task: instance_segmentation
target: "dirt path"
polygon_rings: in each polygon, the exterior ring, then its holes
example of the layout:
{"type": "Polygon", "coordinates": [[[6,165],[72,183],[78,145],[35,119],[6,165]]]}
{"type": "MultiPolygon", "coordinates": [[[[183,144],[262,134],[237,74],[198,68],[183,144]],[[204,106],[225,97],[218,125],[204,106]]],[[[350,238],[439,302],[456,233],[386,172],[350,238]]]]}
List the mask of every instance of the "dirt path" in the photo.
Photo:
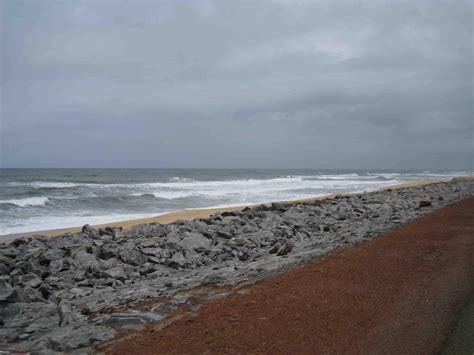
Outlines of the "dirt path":
{"type": "Polygon", "coordinates": [[[334,252],[327,256],[292,270],[286,274],[249,287],[247,292],[209,303],[198,311],[175,322],[158,332],[149,325],[141,334],[114,348],[110,354],[257,353],[371,353],[375,354],[430,353],[441,350],[441,342],[452,327],[456,317],[474,290],[474,198],[469,198],[444,208],[369,242],[334,252]]]}

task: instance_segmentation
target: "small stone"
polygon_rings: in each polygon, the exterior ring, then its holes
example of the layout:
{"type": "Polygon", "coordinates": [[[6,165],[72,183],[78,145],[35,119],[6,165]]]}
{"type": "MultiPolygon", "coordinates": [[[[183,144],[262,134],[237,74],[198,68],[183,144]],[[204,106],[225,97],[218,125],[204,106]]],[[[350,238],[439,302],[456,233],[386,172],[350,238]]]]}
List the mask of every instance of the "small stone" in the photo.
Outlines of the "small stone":
{"type": "Polygon", "coordinates": [[[26,286],[22,288],[16,286],[17,296],[17,302],[29,303],[30,302],[45,302],[45,300],[41,292],[37,290],[39,289],[34,289],[29,286],[26,286]]]}
{"type": "Polygon", "coordinates": [[[104,245],[104,242],[99,240],[94,240],[93,243],[94,246],[101,247],[104,245]]]}
{"type": "Polygon", "coordinates": [[[144,240],[146,241],[142,241],[140,244],[142,247],[147,248],[155,247],[157,243],[155,240],[144,240]]]}
{"type": "Polygon", "coordinates": [[[36,278],[34,278],[26,282],[25,283],[26,286],[31,286],[29,287],[35,288],[41,284],[41,278],[40,280],[37,276],[36,278]]]}
{"type": "Polygon", "coordinates": [[[30,274],[22,275],[18,276],[14,278],[15,282],[15,284],[27,285],[31,287],[36,287],[41,283],[41,279],[38,278],[38,276],[32,273],[28,273],[30,274]]]}
{"type": "Polygon", "coordinates": [[[218,237],[226,239],[231,239],[233,237],[230,233],[223,231],[219,231],[219,229],[216,233],[218,237]]]}
{"type": "Polygon", "coordinates": [[[285,244],[277,253],[278,256],[283,256],[288,254],[294,247],[294,245],[289,243],[285,244]]]}
{"type": "Polygon", "coordinates": [[[275,254],[276,253],[280,250],[281,246],[281,244],[277,243],[270,249],[269,253],[271,254],[275,254]]]}
{"type": "Polygon", "coordinates": [[[146,262],[147,260],[147,256],[136,250],[132,250],[127,249],[119,253],[120,257],[125,263],[136,266],[140,265],[146,262]]]}
{"type": "Polygon", "coordinates": [[[0,301],[13,301],[15,298],[15,291],[9,283],[4,280],[0,280],[0,301]]]}
{"type": "Polygon", "coordinates": [[[18,250],[12,247],[3,247],[5,248],[0,248],[0,256],[4,256],[10,258],[15,258],[19,254],[18,250]]]}
{"type": "Polygon", "coordinates": [[[59,305],[58,307],[59,319],[59,326],[64,326],[68,325],[72,323],[74,319],[72,311],[70,306],[68,302],[62,300],[59,305]]]}
{"type": "Polygon", "coordinates": [[[245,239],[236,238],[232,238],[230,242],[233,245],[238,246],[242,246],[246,245],[249,241],[245,239]]]}
{"type": "Polygon", "coordinates": [[[77,262],[79,266],[84,269],[87,269],[91,267],[99,267],[99,263],[97,259],[94,255],[81,250],[82,251],[78,251],[74,256],[74,258],[77,262]]]}
{"type": "Polygon", "coordinates": [[[222,218],[223,217],[226,217],[237,216],[237,214],[235,212],[231,211],[225,211],[221,213],[222,218]]]}
{"type": "Polygon", "coordinates": [[[150,313],[149,314],[139,313],[126,313],[124,314],[114,314],[109,316],[105,319],[105,323],[110,325],[122,327],[135,326],[146,323],[153,322],[162,318],[154,315],[150,313]]]}
{"type": "Polygon", "coordinates": [[[239,250],[237,256],[238,254],[238,258],[242,261],[246,261],[248,260],[250,256],[249,255],[246,251],[239,250]]]}
{"type": "Polygon", "coordinates": [[[148,261],[149,261],[156,264],[160,264],[162,263],[162,259],[152,256],[148,256],[148,261]]]}
{"type": "Polygon", "coordinates": [[[88,295],[92,293],[93,291],[93,289],[92,288],[84,287],[74,287],[69,291],[77,297],[83,297],[88,295]]]}
{"type": "Polygon", "coordinates": [[[425,200],[421,200],[419,203],[419,207],[422,208],[431,206],[432,202],[431,204],[431,201],[425,200]]]}
{"type": "Polygon", "coordinates": [[[123,267],[121,266],[117,267],[115,267],[105,271],[105,274],[110,277],[116,279],[122,280],[123,281],[127,279],[127,275],[123,267]]]}
{"type": "Polygon", "coordinates": [[[99,229],[99,233],[101,236],[105,236],[108,235],[113,237],[113,239],[117,239],[117,237],[121,237],[122,236],[120,232],[122,232],[123,228],[121,227],[110,227],[108,226],[104,228],[106,229],[99,229]]]}
{"type": "Polygon", "coordinates": [[[97,237],[98,235],[98,231],[88,224],[87,224],[82,227],[82,233],[86,234],[91,237],[97,237]]]}
{"type": "Polygon", "coordinates": [[[114,243],[109,243],[102,245],[100,251],[99,256],[101,259],[106,260],[114,257],[118,255],[119,251],[119,245],[118,245],[114,243]]]}

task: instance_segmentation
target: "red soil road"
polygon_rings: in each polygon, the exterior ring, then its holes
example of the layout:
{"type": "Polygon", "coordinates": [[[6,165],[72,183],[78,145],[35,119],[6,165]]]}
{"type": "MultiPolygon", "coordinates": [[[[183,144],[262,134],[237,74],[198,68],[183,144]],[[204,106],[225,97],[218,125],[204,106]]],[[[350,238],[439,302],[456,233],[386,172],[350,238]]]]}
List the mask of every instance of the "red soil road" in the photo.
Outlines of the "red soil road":
{"type": "Polygon", "coordinates": [[[136,336],[110,350],[109,354],[159,354],[284,353],[288,354],[341,353],[370,353],[374,354],[431,353],[439,351],[443,340],[452,327],[456,316],[474,289],[474,198],[468,198],[427,215],[371,241],[337,251],[292,270],[285,274],[248,287],[246,292],[208,303],[199,310],[172,323],[160,331],[156,331],[150,326],[136,336]]]}

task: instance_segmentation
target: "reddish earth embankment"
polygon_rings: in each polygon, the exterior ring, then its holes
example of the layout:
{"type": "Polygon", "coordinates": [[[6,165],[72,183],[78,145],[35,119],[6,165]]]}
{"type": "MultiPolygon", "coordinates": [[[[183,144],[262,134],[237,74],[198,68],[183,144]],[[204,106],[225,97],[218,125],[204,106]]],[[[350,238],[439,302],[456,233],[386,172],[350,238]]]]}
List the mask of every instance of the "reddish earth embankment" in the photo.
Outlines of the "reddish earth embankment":
{"type": "Polygon", "coordinates": [[[443,340],[452,327],[457,315],[474,290],[474,198],[469,198],[441,209],[369,242],[338,251],[292,270],[285,274],[249,287],[247,292],[209,303],[196,312],[179,319],[160,331],[156,331],[149,325],[139,336],[133,337],[109,350],[111,354],[224,353],[429,353],[439,351],[443,340]]]}

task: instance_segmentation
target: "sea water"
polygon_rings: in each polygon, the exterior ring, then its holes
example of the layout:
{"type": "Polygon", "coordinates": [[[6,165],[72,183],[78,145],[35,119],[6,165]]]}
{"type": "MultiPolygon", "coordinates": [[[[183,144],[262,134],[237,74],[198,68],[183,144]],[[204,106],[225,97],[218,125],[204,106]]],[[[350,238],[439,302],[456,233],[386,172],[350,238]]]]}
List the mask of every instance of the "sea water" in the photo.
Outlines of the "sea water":
{"type": "Polygon", "coordinates": [[[244,205],[268,202],[309,198],[333,193],[371,191],[386,186],[418,179],[435,179],[469,175],[467,172],[393,171],[361,170],[318,170],[184,169],[0,169],[0,235],[79,226],[85,224],[97,224],[153,216],[176,210],[244,205]]]}

